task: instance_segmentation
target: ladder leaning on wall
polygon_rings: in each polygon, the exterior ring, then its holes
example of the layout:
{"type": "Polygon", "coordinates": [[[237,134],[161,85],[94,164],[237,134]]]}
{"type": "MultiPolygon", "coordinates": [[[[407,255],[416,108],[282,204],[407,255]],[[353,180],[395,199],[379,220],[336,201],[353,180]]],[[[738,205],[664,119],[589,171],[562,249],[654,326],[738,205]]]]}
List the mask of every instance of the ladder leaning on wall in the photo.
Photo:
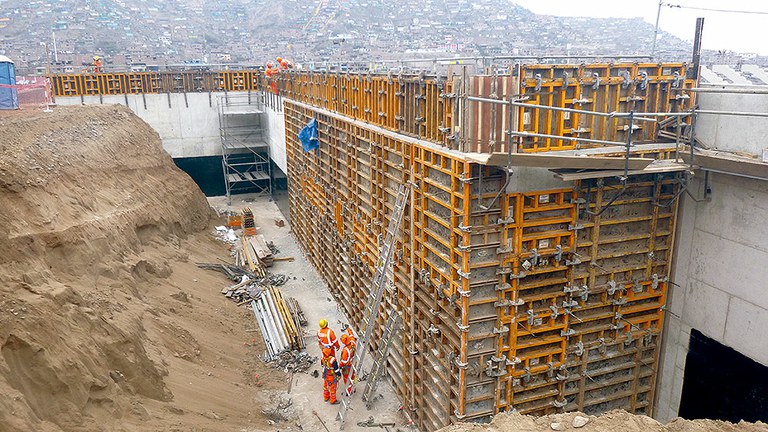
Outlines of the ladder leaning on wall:
{"type": "MultiPolygon", "coordinates": [[[[352,402],[352,395],[355,382],[361,375],[368,347],[379,312],[379,308],[389,277],[389,267],[391,263],[397,235],[403,219],[406,204],[410,194],[410,185],[406,184],[400,186],[390,222],[388,226],[385,240],[381,248],[379,258],[371,286],[371,295],[364,311],[361,331],[362,336],[357,342],[356,356],[353,361],[352,368],[354,379],[350,387],[350,391],[345,391],[341,401],[341,406],[336,419],[340,421],[340,429],[342,429],[352,402]]],[[[384,335],[385,339],[391,339],[395,332],[393,328],[385,330],[384,335]]],[[[382,350],[380,348],[376,364],[384,360],[380,359],[382,350]]],[[[381,341],[386,346],[390,344],[389,340],[381,341]]],[[[382,368],[378,365],[379,373],[382,368]]],[[[385,356],[387,350],[383,350],[385,356]]]]}

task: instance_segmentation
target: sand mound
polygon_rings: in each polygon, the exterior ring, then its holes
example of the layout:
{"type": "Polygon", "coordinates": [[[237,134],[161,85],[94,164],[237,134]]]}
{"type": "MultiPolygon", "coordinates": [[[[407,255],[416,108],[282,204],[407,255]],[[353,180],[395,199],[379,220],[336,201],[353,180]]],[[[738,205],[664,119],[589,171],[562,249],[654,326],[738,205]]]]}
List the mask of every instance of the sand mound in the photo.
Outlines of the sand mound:
{"type": "MultiPolygon", "coordinates": [[[[200,342],[186,329],[204,321],[205,315],[186,310],[202,306],[191,290],[182,303],[169,295],[180,292],[171,275],[183,265],[194,268],[182,244],[207,227],[212,214],[204,196],[188,176],[176,168],[154,131],[123,106],[61,108],[50,114],[16,114],[0,117],[0,313],[0,431],[33,430],[45,431],[168,430],[160,405],[189,397],[176,395],[166,381],[174,362],[202,363],[200,342]],[[148,421],[158,429],[128,428],[148,421]]],[[[182,415],[189,409],[168,405],[166,415],[182,415]]],[[[231,323],[214,316],[226,329],[231,332],[231,323]]],[[[203,242],[200,248],[213,247],[203,242]]]]}
{"type": "Polygon", "coordinates": [[[589,416],[578,412],[574,412],[537,417],[505,413],[497,415],[490,424],[485,425],[467,424],[454,425],[442,429],[438,432],[551,432],[555,431],[586,432],[614,432],[618,431],[627,432],[768,432],[768,425],[761,423],[749,423],[743,422],[736,424],[726,422],[709,420],[691,420],[677,419],[664,425],[649,417],[641,415],[633,415],[625,411],[609,411],[599,416],[589,416]]]}

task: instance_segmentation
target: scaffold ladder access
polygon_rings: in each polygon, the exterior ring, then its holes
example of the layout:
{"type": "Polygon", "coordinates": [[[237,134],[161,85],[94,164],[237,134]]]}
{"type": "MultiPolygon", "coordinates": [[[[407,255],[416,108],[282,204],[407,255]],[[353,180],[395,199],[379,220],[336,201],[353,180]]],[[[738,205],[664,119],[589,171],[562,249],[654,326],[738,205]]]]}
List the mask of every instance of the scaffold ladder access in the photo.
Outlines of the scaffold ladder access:
{"type": "Polygon", "coordinates": [[[370,373],[366,379],[366,385],[361,399],[366,403],[366,408],[370,409],[375,398],[374,394],[379,380],[385,371],[387,357],[395,335],[399,329],[401,322],[400,316],[394,309],[390,311],[382,336],[382,341],[376,354],[372,368],[370,373]]]}
{"type": "Polygon", "coordinates": [[[396,237],[403,219],[406,204],[409,198],[410,190],[410,185],[405,184],[400,186],[390,222],[387,229],[386,237],[381,249],[375,273],[370,290],[371,296],[363,313],[362,330],[362,337],[357,343],[356,355],[353,362],[352,369],[354,378],[349,392],[345,391],[337,417],[340,422],[340,429],[343,429],[347,413],[351,406],[354,383],[361,375],[368,347],[379,311],[379,307],[389,278],[389,267],[391,263],[396,241],[396,237]]]}

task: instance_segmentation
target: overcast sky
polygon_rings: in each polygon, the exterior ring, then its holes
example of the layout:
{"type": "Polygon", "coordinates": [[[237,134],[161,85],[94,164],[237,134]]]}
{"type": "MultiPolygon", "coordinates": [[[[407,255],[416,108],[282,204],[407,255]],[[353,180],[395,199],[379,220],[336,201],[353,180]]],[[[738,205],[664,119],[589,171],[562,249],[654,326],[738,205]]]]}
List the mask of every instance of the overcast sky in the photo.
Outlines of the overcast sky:
{"type": "MultiPolygon", "coordinates": [[[[767,14],[740,14],[662,7],[660,19],[660,28],[683,39],[692,41],[697,17],[705,17],[703,40],[704,49],[729,50],[741,52],[753,52],[763,55],[768,55],[768,0],[664,0],[663,3],[677,5],[704,8],[734,10],[761,11],[767,14]]],[[[610,0],[512,0],[516,3],[538,14],[569,16],[615,17],[640,17],[651,24],[655,24],[659,0],[634,0],[630,1],[610,0]]]]}

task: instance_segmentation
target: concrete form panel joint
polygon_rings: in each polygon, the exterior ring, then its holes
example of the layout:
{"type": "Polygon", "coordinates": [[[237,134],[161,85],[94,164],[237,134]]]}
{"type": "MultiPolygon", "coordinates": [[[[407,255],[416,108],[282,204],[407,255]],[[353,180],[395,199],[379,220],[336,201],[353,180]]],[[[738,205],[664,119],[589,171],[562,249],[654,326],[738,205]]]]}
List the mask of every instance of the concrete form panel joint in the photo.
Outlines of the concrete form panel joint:
{"type": "Polygon", "coordinates": [[[460,270],[457,270],[457,275],[465,279],[469,279],[470,277],[471,272],[464,272],[460,270]]]}
{"type": "Polygon", "coordinates": [[[469,290],[464,291],[464,290],[457,289],[457,291],[461,297],[470,297],[471,291],[469,290]]]}
{"type": "Polygon", "coordinates": [[[569,224],[568,226],[568,230],[571,231],[575,231],[579,230],[584,229],[584,225],[582,224],[577,223],[575,224],[569,224]]]}
{"type": "Polygon", "coordinates": [[[457,356],[454,361],[458,368],[461,369],[467,369],[468,367],[468,362],[461,362],[457,356]]]}
{"type": "Polygon", "coordinates": [[[459,322],[456,322],[457,328],[462,332],[468,332],[470,327],[469,325],[463,325],[459,322]]]}
{"type": "Polygon", "coordinates": [[[616,306],[620,306],[626,304],[627,302],[626,298],[622,297],[618,299],[612,299],[611,301],[612,305],[616,306]]]}
{"type": "Polygon", "coordinates": [[[505,291],[512,288],[512,286],[508,283],[504,282],[506,283],[496,285],[495,288],[496,291],[505,291]]]}
{"type": "Polygon", "coordinates": [[[463,232],[467,232],[467,233],[471,232],[472,226],[466,226],[461,223],[458,225],[458,229],[463,232]]]}
{"type": "Polygon", "coordinates": [[[569,337],[575,334],[575,330],[573,329],[569,329],[567,330],[561,330],[560,334],[562,338],[563,337],[569,337]]]}

